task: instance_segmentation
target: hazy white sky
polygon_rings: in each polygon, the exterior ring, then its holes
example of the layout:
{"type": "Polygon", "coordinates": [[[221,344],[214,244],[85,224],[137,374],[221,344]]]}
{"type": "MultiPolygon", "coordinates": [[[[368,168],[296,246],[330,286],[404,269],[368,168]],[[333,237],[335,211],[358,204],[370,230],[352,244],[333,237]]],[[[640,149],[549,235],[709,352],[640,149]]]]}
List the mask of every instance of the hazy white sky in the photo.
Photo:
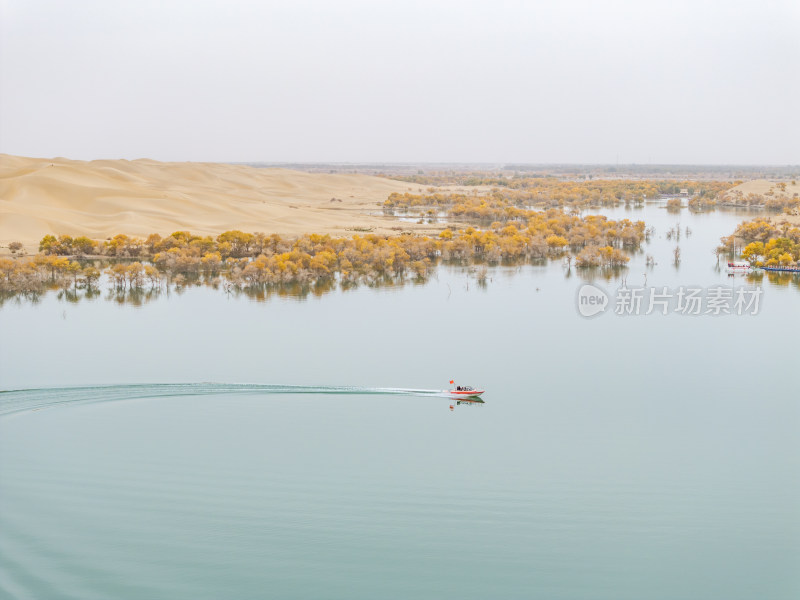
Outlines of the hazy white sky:
{"type": "Polygon", "coordinates": [[[80,159],[149,157],[164,160],[255,161],[405,161],[737,163],[800,163],[800,0],[680,0],[408,1],[350,0],[302,1],[0,0],[0,152],[33,156],[63,156],[80,159]]]}

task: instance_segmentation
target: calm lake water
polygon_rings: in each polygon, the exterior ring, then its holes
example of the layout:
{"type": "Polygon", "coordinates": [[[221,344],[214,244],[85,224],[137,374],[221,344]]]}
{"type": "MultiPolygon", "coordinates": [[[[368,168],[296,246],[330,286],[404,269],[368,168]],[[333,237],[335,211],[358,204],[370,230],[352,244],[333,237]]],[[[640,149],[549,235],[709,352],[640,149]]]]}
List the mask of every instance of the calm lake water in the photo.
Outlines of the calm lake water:
{"type": "MultiPolygon", "coordinates": [[[[800,426],[797,377],[800,293],[796,278],[763,279],[758,315],[615,315],[613,308],[589,320],[577,314],[576,294],[589,277],[612,297],[621,281],[567,270],[557,260],[544,266],[494,267],[484,289],[462,268],[442,266],[426,285],[342,291],[305,299],[277,298],[261,303],[201,287],[135,307],[97,299],[70,305],[49,295],[38,305],[8,302],[0,310],[0,389],[29,391],[0,393],[0,598],[316,598],[787,599],[800,598],[800,426]],[[486,388],[485,404],[450,408],[448,398],[404,389],[444,389],[450,380],[486,388]]],[[[717,268],[712,250],[748,213],[672,214],[651,204],[640,210],[613,209],[607,215],[645,220],[657,233],[626,272],[628,286],[684,287],[730,285],[732,280],[717,268]],[[671,264],[674,245],[664,232],[681,222],[681,266],[671,264]],[[658,264],[644,267],[648,252],[658,264]]]]}

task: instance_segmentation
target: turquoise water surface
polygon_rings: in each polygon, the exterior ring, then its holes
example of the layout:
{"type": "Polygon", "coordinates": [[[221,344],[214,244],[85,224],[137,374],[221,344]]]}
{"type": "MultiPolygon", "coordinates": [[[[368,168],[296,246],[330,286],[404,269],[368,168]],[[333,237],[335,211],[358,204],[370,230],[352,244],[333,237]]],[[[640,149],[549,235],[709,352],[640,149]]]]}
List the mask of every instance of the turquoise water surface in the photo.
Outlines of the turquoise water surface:
{"type": "Polygon", "coordinates": [[[611,310],[588,320],[578,314],[577,289],[590,280],[613,295],[620,277],[568,270],[560,263],[492,268],[485,288],[462,267],[442,266],[426,284],[335,291],[321,297],[250,300],[207,288],[191,288],[137,307],[96,299],[70,304],[48,295],[38,304],[7,302],[0,309],[0,392],[0,598],[292,598],[793,599],[800,596],[800,417],[797,380],[800,292],[796,280],[730,278],[716,266],[713,248],[747,213],[671,214],[652,204],[641,210],[614,209],[607,214],[646,220],[657,232],[624,274],[630,285],[667,286],[761,285],[763,293],[758,315],[617,315],[611,310]],[[439,393],[451,380],[487,389],[484,404],[456,405],[439,393]],[[684,232],[679,242],[664,235],[679,222],[684,232]],[[679,267],[671,262],[676,242],[683,251],[679,267]],[[645,253],[654,255],[656,266],[645,267],[645,253]]]}

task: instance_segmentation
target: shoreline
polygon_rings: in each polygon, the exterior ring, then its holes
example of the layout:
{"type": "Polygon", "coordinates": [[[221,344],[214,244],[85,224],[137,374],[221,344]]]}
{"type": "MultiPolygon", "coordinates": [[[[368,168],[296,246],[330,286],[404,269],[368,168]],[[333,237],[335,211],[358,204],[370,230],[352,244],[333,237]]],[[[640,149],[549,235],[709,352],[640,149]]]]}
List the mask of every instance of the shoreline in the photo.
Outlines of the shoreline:
{"type": "Polygon", "coordinates": [[[261,168],[220,163],[164,163],[145,159],[133,161],[121,160],[78,161],[61,158],[37,159],[2,154],[0,158],[0,246],[7,247],[12,240],[22,242],[30,255],[38,249],[38,242],[46,235],[85,235],[95,240],[105,240],[119,233],[141,237],[155,232],[165,237],[176,231],[188,230],[201,235],[218,235],[229,230],[258,231],[296,237],[311,232],[343,236],[354,230],[367,230],[384,236],[405,231],[437,233],[443,229],[435,224],[399,223],[394,218],[373,214],[391,193],[422,192],[428,187],[374,176],[354,174],[316,174],[277,168],[261,168]]]}

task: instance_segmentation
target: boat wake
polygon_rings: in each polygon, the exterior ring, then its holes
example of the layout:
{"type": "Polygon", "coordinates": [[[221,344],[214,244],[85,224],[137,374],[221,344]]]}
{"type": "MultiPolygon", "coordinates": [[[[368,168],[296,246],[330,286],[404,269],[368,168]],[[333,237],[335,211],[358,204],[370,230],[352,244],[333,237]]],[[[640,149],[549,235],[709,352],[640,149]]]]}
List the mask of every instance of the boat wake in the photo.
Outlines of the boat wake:
{"type": "Polygon", "coordinates": [[[438,390],[402,388],[381,388],[346,386],[316,386],[228,383],[173,383],[171,384],[129,384],[43,388],[0,391],[0,417],[57,406],[149,398],[208,395],[235,394],[320,394],[343,395],[384,395],[407,396],[449,397],[446,391],[438,390]]]}

